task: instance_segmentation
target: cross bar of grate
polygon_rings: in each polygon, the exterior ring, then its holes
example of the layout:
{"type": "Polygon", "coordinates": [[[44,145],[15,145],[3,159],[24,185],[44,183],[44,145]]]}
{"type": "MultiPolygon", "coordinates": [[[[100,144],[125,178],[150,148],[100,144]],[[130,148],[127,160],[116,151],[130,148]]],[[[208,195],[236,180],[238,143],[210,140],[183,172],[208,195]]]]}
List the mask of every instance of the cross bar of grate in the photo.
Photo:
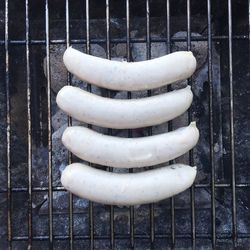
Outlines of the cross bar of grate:
{"type": "MultiPolygon", "coordinates": [[[[46,45],[46,40],[42,39],[30,39],[30,45],[46,45]]],[[[23,39],[17,40],[19,39],[15,40],[9,40],[9,45],[15,46],[13,45],[26,45],[26,40],[21,40],[23,39]]],[[[191,41],[197,41],[195,42],[203,41],[207,41],[209,37],[205,35],[201,36],[203,37],[191,36],[191,41]]],[[[213,36],[211,37],[212,41],[222,41],[227,40],[230,38],[229,37],[225,35],[220,35],[222,36],[213,36]]],[[[232,40],[249,40],[250,36],[248,35],[234,35],[233,37],[232,35],[232,40]]],[[[70,39],[70,44],[85,44],[87,43],[87,39],[70,39]]],[[[66,44],[66,39],[51,39],[49,44],[66,44]]],[[[95,38],[91,38],[91,43],[101,44],[105,44],[106,43],[106,39],[99,38],[99,39],[95,38]]],[[[122,43],[126,44],[127,40],[123,38],[114,38],[109,40],[112,43],[122,43]]],[[[130,38],[130,43],[141,43],[146,42],[146,38],[130,38]]],[[[171,42],[186,42],[186,37],[180,37],[176,38],[172,37],[170,39],[171,42]]],[[[164,38],[160,38],[152,37],[150,42],[164,42],[167,40],[164,38]]],[[[0,40],[0,46],[5,46],[5,40],[0,40]]]]}
{"type": "MultiPolygon", "coordinates": [[[[22,187],[11,187],[10,190],[12,192],[28,192],[28,188],[22,187]]],[[[32,187],[32,192],[39,192],[48,191],[48,187],[32,187]]],[[[227,183],[221,184],[217,183],[219,184],[214,184],[214,187],[217,188],[232,188],[231,184],[227,183]]],[[[250,183],[236,183],[235,186],[237,188],[250,188],[250,183]]],[[[211,188],[211,184],[194,184],[194,185],[196,189],[205,188],[211,188]]],[[[67,191],[64,187],[60,186],[53,186],[53,191],[67,191]]],[[[6,188],[4,189],[0,189],[0,193],[5,193],[9,190],[6,188]]]]}
{"type": "MultiPolygon", "coordinates": [[[[11,192],[28,192],[28,188],[22,187],[11,187],[11,192]]],[[[220,183],[216,184],[214,184],[214,187],[217,188],[232,188],[231,184],[227,183],[218,184],[220,183]]],[[[32,192],[39,192],[48,191],[48,187],[32,187],[32,192]]],[[[250,183],[236,183],[235,186],[237,188],[250,188],[250,183]]],[[[194,186],[196,189],[205,188],[211,188],[211,184],[194,184],[194,186]]],[[[66,191],[66,189],[64,187],[60,186],[53,186],[53,191],[66,191]]],[[[6,188],[4,189],[0,189],[0,193],[5,193],[9,190],[6,188]]]]}
{"type": "MultiPolygon", "coordinates": [[[[225,239],[232,240],[232,234],[228,233],[220,233],[218,234],[217,235],[217,239],[225,239]]],[[[171,234],[155,234],[155,238],[158,239],[171,239],[171,234]]],[[[196,235],[196,239],[211,239],[211,234],[201,234],[197,233],[196,235]]],[[[192,236],[189,234],[176,234],[176,239],[192,239],[192,236]]],[[[75,235],[73,240],[88,240],[90,239],[89,235],[75,235]]],[[[58,240],[69,240],[69,235],[55,235],[54,234],[53,239],[58,240]]],[[[150,240],[150,235],[142,234],[135,234],[134,237],[136,239],[145,239],[150,240]]],[[[97,240],[110,240],[110,235],[96,235],[95,238],[97,240]]],[[[26,236],[21,236],[17,237],[13,237],[12,241],[27,241],[28,237],[26,236]]],[[[46,241],[50,238],[47,236],[34,236],[32,240],[37,240],[39,241],[46,240],[46,241]]],[[[250,238],[250,234],[248,233],[239,233],[237,237],[239,239],[241,239],[250,238]]],[[[116,239],[128,239],[131,237],[128,235],[120,235],[116,234],[116,239]]]]}

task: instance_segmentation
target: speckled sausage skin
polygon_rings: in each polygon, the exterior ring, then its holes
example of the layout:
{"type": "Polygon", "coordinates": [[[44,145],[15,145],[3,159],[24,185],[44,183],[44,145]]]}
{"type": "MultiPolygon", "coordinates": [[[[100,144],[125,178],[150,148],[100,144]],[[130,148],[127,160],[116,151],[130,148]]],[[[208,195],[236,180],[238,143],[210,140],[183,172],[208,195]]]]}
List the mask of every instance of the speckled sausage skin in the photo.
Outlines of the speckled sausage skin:
{"type": "Polygon", "coordinates": [[[70,72],[82,80],[104,88],[116,90],[132,91],[152,89],[166,85],[177,81],[186,79],[192,75],[196,68],[196,60],[192,53],[193,52],[183,51],[175,52],[158,58],[150,60],[138,62],[125,62],[113,61],[85,54],[71,47],[69,47],[65,52],[63,58],[64,63],[69,72],[70,72]]]}
{"type": "Polygon", "coordinates": [[[123,138],[112,136],[104,135],[87,128],[78,126],[69,127],[63,132],[62,141],[66,148],[81,159],[94,163],[106,166],[121,168],[130,168],[151,166],[166,162],[182,155],[187,152],[196,145],[199,137],[199,132],[194,121],[189,126],[177,129],[177,130],[162,134],[138,138],[123,138]]]}
{"type": "Polygon", "coordinates": [[[137,99],[125,100],[112,99],[98,96],[76,87],[68,86],[64,86],[59,92],[56,99],[58,106],[69,115],[78,120],[87,123],[103,127],[119,129],[123,129],[145,127],[160,124],[173,119],[186,111],[190,106],[192,102],[193,96],[190,86],[187,86],[186,88],[151,97],[137,99]]]}
{"type": "Polygon", "coordinates": [[[175,195],[189,188],[193,183],[197,172],[196,167],[192,167],[184,164],[177,164],[138,173],[115,173],[96,169],[80,163],[75,163],[66,167],[62,174],[61,180],[62,184],[67,190],[80,197],[85,198],[100,203],[118,205],[133,205],[150,203],[159,201],[175,195]]]}

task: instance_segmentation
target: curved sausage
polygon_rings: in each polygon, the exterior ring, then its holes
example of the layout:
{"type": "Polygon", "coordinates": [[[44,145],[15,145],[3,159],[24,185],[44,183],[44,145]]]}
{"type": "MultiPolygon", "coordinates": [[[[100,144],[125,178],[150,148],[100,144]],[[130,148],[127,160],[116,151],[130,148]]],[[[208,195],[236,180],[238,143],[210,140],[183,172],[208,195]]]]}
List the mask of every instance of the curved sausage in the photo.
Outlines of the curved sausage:
{"type": "Polygon", "coordinates": [[[196,167],[192,167],[182,164],[177,164],[138,173],[117,173],[109,172],[97,169],[79,163],[75,163],[66,167],[62,174],[61,179],[62,184],[66,189],[79,197],[89,199],[89,200],[105,204],[122,205],[133,205],[150,203],[159,201],[175,195],[190,187],[193,183],[197,172],[196,167]]]}
{"type": "Polygon", "coordinates": [[[190,106],[192,102],[193,96],[190,86],[182,89],[155,96],[138,99],[125,100],[111,99],[95,95],[76,87],[68,86],[64,86],[59,92],[56,99],[58,106],[66,113],[76,119],[83,122],[103,127],[121,129],[145,127],[160,124],[173,119],[186,111],[190,106]]]}
{"type": "Polygon", "coordinates": [[[63,57],[64,63],[69,72],[70,72],[80,79],[101,87],[109,89],[131,91],[152,89],[166,85],[177,81],[186,79],[192,75],[196,68],[196,60],[192,53],[192,52],[183,51],[175,52],[152,60],[137,62],[125,62],[113,61],[85,54],[71,47],[69,47],[65,52],[63,57]]]}
{"type": "Polygon", "coordinates": [[[150,166],[160,164],[176,158],[187,152],[196,145],[199,137],[199,132],[194,121],[189,126],[177,129],[177,130],[162,134],[138,138],[122,138],[100,134],[88,128],[77,126],[69,127],[63,132],[62,141],[66,148],[81,159],[94,163],[102,165],[120,168],[130,168],[150,166]]]}

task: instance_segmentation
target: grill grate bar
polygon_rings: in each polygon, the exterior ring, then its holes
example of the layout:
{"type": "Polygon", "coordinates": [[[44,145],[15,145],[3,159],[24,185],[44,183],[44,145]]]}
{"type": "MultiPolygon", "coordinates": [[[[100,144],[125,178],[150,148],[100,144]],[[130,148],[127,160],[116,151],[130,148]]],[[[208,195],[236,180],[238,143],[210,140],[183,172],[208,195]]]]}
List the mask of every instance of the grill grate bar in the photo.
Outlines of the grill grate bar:
{"type": "MultiPolygon", "coordinates": [[[[10,190],[12,191],[10,192],[28,192],[28,188],[23,187],[19,188],[20,187],[13,188],[13,186],[10,190]]],[[[37,192],[48,191],[48,187],[33,187],[32,190],[33,192],[37,192]]],[[[250,188],[250,183],[240,183],[235,185],[236,188],[250,188]]],[[[194,184],[195,188],[211,188],[211,184],[194,184]]],[[[232,188],[231,184],[215,184],[215,188],[232,188]]],[[[67,191],[64,187],[60,186],[54,186],[53,189],[53,191],[67,191]]],[[[7,189],[0,189],[0,193],[4,193],[7,192],[7,189]]]]}
{"type": "MultiPolygon", "coordinates": [[[[94,248],[94,217],[93,202],[89,201],[89,226],[90,244],[90,249],[93,250],[94,248]]],[[[89,19],[90,21],[89,12],[89,0],[87,0],[85,1],[86,9],[86,14],[85,12],[86,20],[86,53],[89,54],[90,54],[90,24],[89,19]]],[[[92,91],[91,86],[90,84],[87,84],[87,89],[90,93],[92,91]]],[[[88,124],[88,128],[92,128],[92,124],[88,124]]],[[[88,164],[91,166],[91,163],[88,164]]]]}
{"type": "MultiPolygon", "coordinates": [[[[192,244],[192,248],[195,249],[196,247],[196,230],[195,211],[195,187],[193,184],[192,187],[190,189],[191,209],[191,224],[192,244]]],[[[191,49],[191,15],[190,4],[190,0],[187,0],[187,41],[186,39],[187,45],[187,50],[190,51],[191,49]]],[[[189,163],[192,167],[194,165],[193,152],[193,150],[190,150],[189,155],[189,163]]],[[[189,110],[189,123],[193,120],[192,105],[189,110]]],[[[189,80],[188,78],[188,83],[191,87],[192,89],[192,76],[189,80]]]]}
{"type": "MultiPolygon", "coordinates": [[[[151,44],[150,25],[150,4],[149,0],[146,0],[146,56],[147,60],[150,60],[151,58],[151,44]]],[[[154,217],[154,204],[150,204],[150,236],[151,246],[153,249],[154,245],[155,234],[154,217]]],[[[151,136],[152,134],[152,127],[149,127],[148,130],[148,135],[151,136]]],[[[148,90],[147,93],[148,96],[151,96],[151,90],[148,90]]]]}
{"type": "MultiPolygon", "coordinates": [[[[250,0],[248,0],[248,38],[250,41],[250,0]]],[[[232,39],[234,39],[234,37],[232,34],[232,39]]],[[[250,46],[250,43],[249,44],[250,46]]]]}
{"type": "Polygon", "coordinates": [[[31,112],[31,88],[30,67],[30,61],[29,40],[29,0],[25,0],[25,5],[26,37],[26,73],[27,91],[26,96],[27,94],[27,118],[28,126],[27,130],[28,148],[28,196],[29,194],[28,203],[28,245],[28,249],[32,249],[32,143],[31,112]]]}
{"type": "MultiPolygon", "coordinates": [[[[69,192],[69,235],[70,241],[69,239],[70,249],[73,250],[74,246],[73,245],[73,236],[74,232],[73,229],[74,225],[73,208],[73,197],[72,193],[69,192]]],[[[69,1],[67,0],[65,0],[65,16],[66,24],[65,22],[66,34],[66,47],[68,48],[70,45],[70,35],[69,12],[69,1]]],[[[72,83],[72,78],[70,73],[68,71],[67,74],[67,85],[71,85],[72,83]]],[[[72,156],[71,152],[68,151],[68,164],[71,164],[72,162],[72,156]]],[[[70,116],[68,116],[68,126],[72,126],[72,120],[70,116]]]]}
{"type": "MultiPolygon", "coordinates": [[[[217,239],[227,239],[232,240],[232,234],[224,233],[219,233],[221,234],[217,234],[217,239]]],[[[158,239],[171,239],[171,234],[155,234],[155,238],[158,239]]],[[[211,234],[200,234],[196,233],[196,239],[211,239],[211,234]]],[[[176,239],[192,239],[192,236],[189,234],[176,234],[176,239]]],[[[88,240],[90,239],[89,235],[75,235],[73,240],[88,240]]],[[[145,239],[149,240],[151,236],[144,234],[135,234],[134,238],[137,239],[145,239]]],[[[54,235],[54,239],[57,240],[69,240],[69,235],[54,235]]],[[[110,235],[97,235],[94,237],[98,240],[108,240],[110,239],[110,235]]],[[[17,237],[13,237],[12,241],[27,241],[28,237],[24,236],[19,236],[17,237]]],[[[36,240],[40,241],[45,240],[47,241],[49,238],[48,236],[34,236],[32,240],[36,240]]],[[[250,234],[248,233],[239,233],[237,238],[240,239],[250,238],[250,234]]],[[[119,240],[128,239],[131,237],[128,235],[118,235],[118,233],[115,238],[119,240]]]]}
{"type": "MultiPolygon", "coordinates": [[[[127,60],[128,62],[131,60],[130,51],[130,39],[131,41],[130,34],[130,1],[128,0],[126,0],[126,41],[127,39],[126,46],[126,50],[127,60]]],[[[130,226],[129,230],[130,234],[130,245],[131,249],[134,249],[134,208],[132,205],[129,210],[129,222],[130,226]]],[[[132,136],[132,130],[129,129],[128,132],[128,137],[131,138],[132,136]]],[[[131,99],[131,92],[128,92],[127,94],[127,98],[130,99],[131,99]]],[[[133,171],[133,169],[129,169],[129,172],[132,173],[133,171]]]]}
{"type": "Polygon", "coordinates": [[[230,102],[230,140],[231,154],[231,158],[232,184],[232,233],[233,231],[232,236],[234,243],[236,243],[237,237],[237,230],[236,199],[236,191],[235,184],[236,186],[235,175],[235,156],[234,135],[234,112],[233,81],[233,74],[232,53],[232,11],[231,0],[228,0],[228,33],[229,41],[228,39],[229,45],[229,80],[230,102]]]}
{"type": "Polygon", "coordinates": [[[9,17],[9,13],[8,8],[9,4],[8,0],[5,0],[5,38],[4,42],[5,46],[5,69],[6,99],[6,139],[7,145],[6,144],[7,165],[7,214],[8,236],[8,249],[11,249],[12,245],[12,204],[11,185],[11,157],[10,153],[11,141],[11,126],[10,105],[10,89],[9,68],[9,31],[8,27],[9,17]]]}
{"type": "Polygon", "coordinates": [[[214,249],[216,246],[216,222],[215,195],[215,176],[214,155],[214,142],[213,137],[214,133],[213,128],[213,95],[212,66],[212,40],[211,19],[211,4],[210,0],[207,0],[207,19],[208,41],[208,73],[209,95],[209,119],[210,141],[210,153],[211,175],[211,200],[212,230],[212,245],[214,249]]]}
{"type": "MultiPolygon", "coordinates": [[[[42,39],[30,39],[30,45],[46,45],[46,40],[42,39]]],[[[25,40],[19,39],[21,40],[9,40],[9,45],[26,45],[26,40],[25,40]]],[[[233,37],[232,35],[232,40],[248,40],[250,39],[249,35],[234,35],[233,37]]],[[[229,38],[228,36],[224,35],[220,36],[212,36],[212,41],[219,41],[228,40],[229,38]]],[[[201,37],[191,36],[191,41],[195,41],[199,42],[208,40],[208,37],[204,35],[204,36],[201,37]]],[[[51,39],[49,44],[64,44],[66,43],[66,39],[51,39]]],[[[129,43],[141,43],[146,42],[146,38],[131,38],[129,43]]],[[[78,44],[87,43],[87,39],[71,39],[70,42],[72,44],[78,44]]],[[[114,38],[109,40],[111,41],[109,42],[116,43],[127,43],[126,39],[120,38],[114,38]]],[[[95,38],[91,39],[92,44],[93,43],[102,44],[106,44],[106,39],[100,39],[95,38]]],[[[171,38],[171,42],[186,42],[186,37],[179,37],[177,38],[171,38]]],[[[164,42],[167,40],[164,38],[158,38],[152,37],[150,42],[164,42]]],[[[5,46],[5,40],[0,40],[0,46],[5,46]]]]}
{"type": "MultiPolygon", "coordinates": [[[[166,0],[166,26],[167,44],[167,54],[171,53],[171,42],[170,23],[170,4],[169,0],[166,0]]],[[[171,214],[171,239],[172,247],[176,246],[175,245],[175,201],[174,197],[172,197],[170,198],[171,214]]],[[[172,129],[172,121],[169,121],[168,124],[168,131],[171,131],[172,129]]],[[[168,91],[171,91],[171,85],[168,86],[168,91]]],[[[170,161],[169,164],[173,164],[174,162],[175,161],[170,161]]]]}
{"type": "Polygon", "coordinates": [[[47,104],[48,112],[48,181],[49,179],[48,188],[48,194],[49,214],[49,248],[53,250],[53,197],[52,176],[52,141],[51,120],[51,82],[50,61],[50,40],[49,33],[50,29],[49,22],[49,0],[45,0],[45,19],[46,41],[46,58],[47,84],[47,96],[48,100],[47,104]]]}
{"type": "MultiPolygon", "coordinates": [[[[106,0],[106,55],[107,59],[111,60],[110,43],[111,43],[110,38],[110,4],[109,0],[106,0]]],[[[114,249],[114,228],[114,208],[111,204],[110,209],[110,244],[111,249],[114,249]]],[[[108,129],[108,134],[111,135],[112,135],[112,129],[108,129]]],[[[107,94],[110,98],[111,93],[108,89],[107,94]]],[[[108,168],[112,173],[113,169],[110,167],[108,168]]]]}

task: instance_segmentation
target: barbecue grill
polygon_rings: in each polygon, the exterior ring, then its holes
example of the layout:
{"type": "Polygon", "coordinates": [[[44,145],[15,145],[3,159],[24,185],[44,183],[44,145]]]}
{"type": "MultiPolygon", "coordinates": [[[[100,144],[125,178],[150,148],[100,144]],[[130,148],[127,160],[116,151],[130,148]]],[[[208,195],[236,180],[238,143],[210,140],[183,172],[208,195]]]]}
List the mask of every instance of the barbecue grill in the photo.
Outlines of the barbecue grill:
{"type": "MultiPolygon", "coordinates": [[[[248,249],[250,244],[250,202],[249,195],[250,180],[249,169],[249,109],[249,63],[250,1],[245,0],[203,1],[177,0],[101,1],[88,0],[82,1],[57,0],[53,1],[5,0],[0,3],[0,112],[0,205],[0,249],[184,249],[194,249],[231,248],[248,249]],[[67,84],[77,85],[96,93],[114,98],[131,98],[156,94],[155,90],[139,93],[120,93],[97,88],[89,84],[80,82],[67,72],[60,61],[63,51],[71,45],[87,53],[112,59],[117,57],[132,61],[149,59],[177,50],[193,50],[198,59],[197,73],[188,81],[194,93],[194,102],[187,115],[163,125],[139,130],[118,131],[109,129],[105,130],[93,126],[93,129],[112,135],[131,137],[155,134],[162,130],[170,130],[195,119],[201,134],[201,138],[196,148],[179,161],[198,167],[198,175],[195,184],[188,190],[172,198],[155,204],[132,207],[107,206],[86,201],[66,192],[60,182],[60,171],[68,164],[77,160],[60,144],[60,136],[65,126],[77,123],[59,112],[55,102],[55,96],[60,87],[67,84]]],[[[174,85],[157,91],[169,91],[176,87],[174,85]]],[[[108,171],[115,171],[109,167],[108,171]]]]}

